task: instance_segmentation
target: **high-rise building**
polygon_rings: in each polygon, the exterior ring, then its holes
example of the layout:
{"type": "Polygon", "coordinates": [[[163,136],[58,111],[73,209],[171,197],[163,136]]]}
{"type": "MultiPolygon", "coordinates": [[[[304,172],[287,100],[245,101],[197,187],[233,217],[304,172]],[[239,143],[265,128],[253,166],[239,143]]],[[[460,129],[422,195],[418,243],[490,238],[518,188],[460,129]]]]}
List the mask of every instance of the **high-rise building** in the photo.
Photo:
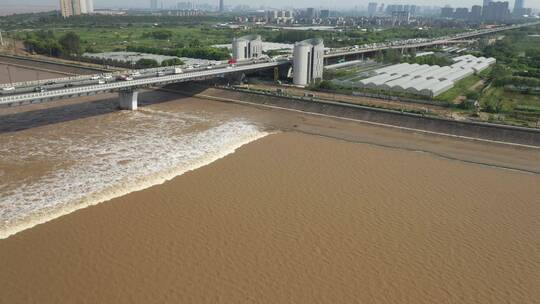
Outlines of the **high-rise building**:
{"type": "Polygon", "coordinates": [[[378,4],[375,2],[370,2],[368,5],[368,12],[369,16],[374,16],[377,12],[377,8],[378,4]]]}
{"type": "Polygon", "coordinates": [[[94,13],[94,7],[93,0],[86,0],[87,6],[87,13],[90,14],[94,13]]]}
{"type": "Polygon", "coordinates": [[[315,38],[296,43],[293,52],[293,84],[304,86],[322,79],[323,75],[324,57],[324,45],[322,39],[315,38]]]}
{"type": "Polygon", "coordinates": [[[153,10],[157,10],[158,8],[158,0],[150,0],[150,9],[153,10]]]}
{"type": "Polygon", "coordinates": [[[93,13],[93,0],[60,0],[60,7],[61,13],[64,18],[84,14],[93,13]]]}
{"type": "Polygon", "coordinates": [[[408,15],[416,15],[414,14],[418,11],[418,7],[415,5],[388,5],[386,8],[386,10],[387,14],[391,15],[397,12],[406,12],[410,14],[408,15]]]}
{"type": "MultiPolygon", "coordinates": [[[[80,0],[71,0],[72,4],[73,15],[75,15],[76,16],[81,14],[82,13],[81,8],[82,8],[80,0]]],[[[84,6],[85,8],[85,5],[84,6]]]]}
{"type": "Polygon", "coordinates": [[[453,18],[454,14],[454,9],[451,7],[450,7],[446,6],[448,7],[443,7],[441,10],[441,17],[446,18],[453,18]]]}
{"type": "Polygon", "coordinates": [[[487,5],[488,7],[490,3],[494,1],[492,0],[483,0],[483,8],[487,8],[487,5]]]}
{"type": "Polygon", "coordinates": [[[410,11],[404,10],[402,11],[393,11],[392,13],[392,17],[394,25],[403,24],[403,23],[408,24],[410,21],[411,15],[410,11]]]}
{"type": "Polygon", "coordinates": [[[79,3],[81,14],[87,14],[87,1],[85,0],[79,0],[79,3]]]}
{"type": "Polygon", "coordinates": [[[179,10],[190,10],[195,9],[195,6],[193,2],[178,2],[176,5],[176,9],[179,10]]]}
{"type": "Polygon", "coordinates": [[[71,0],[60,0],[60,8],[62,17],[67,18],[65,17],[69,17],[73,15],[73,11],[71,3],[71,0]]]}
{"type": "Polygon", "coordinates": [[[274,10],[268,10],[270,11],[266,11],[266,21],[269,22],[275,22],[277,20],[278,16],[278,11],[274,10]]]}
{"type": "Polygon", "coordinates": [[[513,11],[513,14],[517,16],[526,14],[525,13],[524,6],[524,0],[515,0],[513,11]]]}
{"type": "Polygon", "coordinates": [[[469,19],[469,9],[467,8],[456,8],[456,10],[454,14],[454,18],[458,19],[465,20],[469,19]]]}
{"type": "Polygon", "coordinates": [[[474,5],[473,7],[472,5],[471,11],[469,17],[470,20],[473,21],[477,22],[481,21],[482,15],[482,7],[479,5],[474,5]]]}
{"type": "Polygon", "coordinates": [[[306,11],[306,18],[311,19],[318,18],[318,13],[316,9],[314,8],[307,8],[306,11]]]}
{"type": "Polygon", "coordinates": [[[330,17],[330,11],[328,10],[321,10],[320,13],[320,18],[325,19],[330,17]]]}
{"type": "Polygon", "coordinates": [[[219,0],[219,12],[224,12],[224,0],[219,0]]]}
{"type": "Polygon", "coordinates": [[[509,18],[510,14],[509,7],[509,3],[507,2],[502,2],[498,1],[500,2],[490,2],[483,10],[483,18],[488,21],[498,21],[498,22],[507,20],[509,18]]]}

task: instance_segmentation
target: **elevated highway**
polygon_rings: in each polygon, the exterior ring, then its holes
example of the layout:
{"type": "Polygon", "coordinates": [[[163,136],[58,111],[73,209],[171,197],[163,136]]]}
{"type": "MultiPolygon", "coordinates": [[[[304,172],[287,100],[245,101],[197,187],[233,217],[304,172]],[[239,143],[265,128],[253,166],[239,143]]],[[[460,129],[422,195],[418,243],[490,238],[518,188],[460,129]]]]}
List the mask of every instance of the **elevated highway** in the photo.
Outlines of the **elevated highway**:
{"type": "MultiPolygon", "coordinates": [[[[153,86],[161,86],[172,83],[206,79],[230,75],[253,72],[291,64],[291,59],[279,57],[279,59],[260,59],[256,61],[248,60],[232,65],[225,63],[203,66],[179,71],[174,67],[135,70],[113,73],[106,76],[90,75],[83,75],[50,80],[32,81],[14,84],[0,84],[0,106],[11,106],[50,101],[61,99],[115,91],[119,92],[120,102],[120,107],[126,109],[137,109],[137,88],[153,86]]],[[[325,59],[330,58],[381,51],[387,49],[397,49],[416,48],[453,43],[462,43],[463,39],[467,39],[483,35],[540,24],[540,22],[533,22],[524,24],[507,26],[473,31],[435,39],[414,39],[357,47],[330,49],[325,54],[325,59]]]]}
{"type": "Polygon", "coordinates": [[[411,39],[385,43],[380,43],[356,47],[336,48],[328,50],[325,54],[325,59],[340,57],[351,55],[363,54],[376,52],[389,49],[398,49],[402,50],[406,49],[417,48],[450,44],[457,43],[463,43],[463,40],[504,31],[526,27],[540,25],[540,21],[534,22],[492,28],[472,31],[449,36],[432,39],[411,39]]]}
{"type": "MultiPolygon", "coordinates": [[[[218,77],[223,77],[227,75],[239,73],[245,73],[268,69],[289,64],[289,60],[283,60],[275,61],[270,60],[262,62],[249,62],[235,66],[226,65],[214,66],[206,66],[197,70],[174,73],[174,68],[150,69],[131,72],[131,76],[135,73],[140,76],[132,76],[133,80],[122,80],[111,76],[110,80],[96,79],[92,79],[92,76],[83,76],[72,78],[63,78],[58,80],[48,81],[52,87],[45,90],[41,87],[37,87],[35,82],[25,83],[25,86],[19,86],[15,93],[0,97],[0,106],[10,106],[44,102],[65,98],[69,98],[108,92],[112,92],[116,91],[120,92],[120,107],[126,109],[136,109],[137,105],[137,89],[152,86],[162,86],[167,84],[197,80],[201,80],[218,77]],[[34,90],[39,88],[39,92],[20,92],[26,90],[34,90]]],[[[45,84],[40,81],[41,85],[45,84]]]]}

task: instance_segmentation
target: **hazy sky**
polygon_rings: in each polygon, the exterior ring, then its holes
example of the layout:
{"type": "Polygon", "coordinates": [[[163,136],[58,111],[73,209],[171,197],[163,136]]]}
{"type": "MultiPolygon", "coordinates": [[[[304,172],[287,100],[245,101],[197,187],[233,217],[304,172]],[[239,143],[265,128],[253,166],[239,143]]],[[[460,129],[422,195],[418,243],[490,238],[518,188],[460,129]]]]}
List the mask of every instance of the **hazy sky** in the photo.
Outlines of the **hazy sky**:
{"type": "MultiPolygon", "coordinates": [[[[347,0],[335,0],[331,1],[323,0],[297,0],[293,1],[287,0],[225,0],[226,5],[248,4],[252,6],[257,6],[261,5],[270,6],[278,8],[282,6],[289,6],[293,3],[293,7],[309,7],[307,6],[317,7],[336,8],[360,6],[367,6],[367,2],[376,2],[388,4],[396,3],[409,4],[424,5],[443,6],[448,4],[454,7],[462,6],[467,7],[477,4],[481,5],[482,0],[402,0],[359,0],[355,1],[347,0]]],[[[151,0],[94,0],[95,8],[106,7],[148,7],[151,0]]],[[[16,6],[42,5],[47,6],[58,6],[59,0],[0,0],[0,12],[3,5],[16,6]]],[[[163,0],[164,7],[168,7],[177,2],[182,2],[193,1],[203,3],[218,3],[218,0],[163,0]]],[[[525,0],[525,7],[540,7],[540,0],[525,0]]],[[[512,8],[514,0],[509,0],[512,8]]]]}

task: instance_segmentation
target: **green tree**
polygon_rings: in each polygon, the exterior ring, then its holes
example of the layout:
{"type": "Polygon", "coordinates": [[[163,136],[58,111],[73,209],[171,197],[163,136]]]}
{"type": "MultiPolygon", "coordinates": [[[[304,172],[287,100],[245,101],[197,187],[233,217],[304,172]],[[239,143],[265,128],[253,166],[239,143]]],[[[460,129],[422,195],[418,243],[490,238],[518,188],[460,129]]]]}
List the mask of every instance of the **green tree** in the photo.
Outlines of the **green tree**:
{"type": "Polygon", "coordinates": [[[388,63],[398,63],[401,61],[402,57],[402,56],[399,50],[393,49],[383,50],[383,62],[388,63]]]}
{"type": "Polygon", "coordinates": [[[144,35],[148,37],[151,37],[155,39],[162,40],[167,40],[172,38],[173,34],[173,32],[168,30],[156,30],[149,33],[145,33],[144,35]]]}
{"type": "Polygon", "coordinates": [[[465,95],[468,100],[478,100],[480,96],[480,93],[476,91],[467,91],[465,95]]]}
{"type": "Polygon", "coordinates": [[[163,60],[161,64],[161,66],[168,66],[183,65],[184,63],[181,59],[177,58],[173,58],[171,59],[163,60]]]}
{"type": "Polygon", "coordinates": [[[139,68],[151,68],[158,67],[159,65],[157,61],[153,59],[149,59],[143,58],[141,59],[139,59],[136,63],[136,67],[139,68]]]}
{"type": "Polygon", "coordinates": [[[77,55],[81,53],[81,43],[80,38],[76,33],[72,32],[68,32],[60,38],[59,42],[61,47],[65,54],[70,55],[77,55]]]}

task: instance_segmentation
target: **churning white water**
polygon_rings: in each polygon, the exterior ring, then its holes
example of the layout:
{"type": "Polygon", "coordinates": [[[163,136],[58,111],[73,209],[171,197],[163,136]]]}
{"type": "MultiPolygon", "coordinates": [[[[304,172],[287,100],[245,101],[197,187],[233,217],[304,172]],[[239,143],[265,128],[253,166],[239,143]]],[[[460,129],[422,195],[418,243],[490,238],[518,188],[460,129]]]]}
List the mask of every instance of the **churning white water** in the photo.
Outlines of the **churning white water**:
{"type": "Polygon", "coordinates": [[[232,152],[239,147],[268,134],[249,121],[235,118],[215,119],[203,114],[187,114],[147,109],[136,112],[119,112],[105,115],[101,117],[68,122],[59,127],[48,126],[37,132],[20,132],[0,134],[0,152],[4,164],[13,164],[0,170],[0,238],[5,238],[12,234],[72,211],[160,183],[188,171],[210,163],[232,152]],[[31,168],[36,163],[35,170],[31,168]]]}

